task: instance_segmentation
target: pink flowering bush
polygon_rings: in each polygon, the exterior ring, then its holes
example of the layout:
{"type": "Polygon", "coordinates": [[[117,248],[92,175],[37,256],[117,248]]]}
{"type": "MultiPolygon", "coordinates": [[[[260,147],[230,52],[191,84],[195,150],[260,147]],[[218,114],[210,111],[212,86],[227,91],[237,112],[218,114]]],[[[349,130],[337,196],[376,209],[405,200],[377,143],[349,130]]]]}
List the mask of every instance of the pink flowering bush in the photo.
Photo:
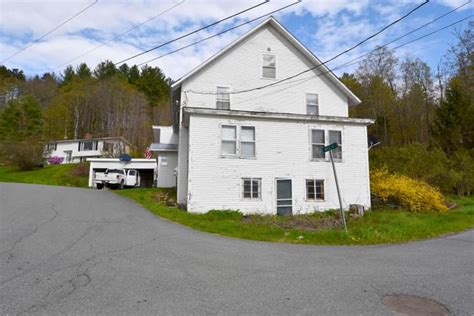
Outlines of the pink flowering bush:
{"type": "Polygon", "coordinates": [[[48,163],[51,164],[61,164],[63,162],[64,158],[64,157],[53,156],[53,157],[48,158],[48,163]]]}

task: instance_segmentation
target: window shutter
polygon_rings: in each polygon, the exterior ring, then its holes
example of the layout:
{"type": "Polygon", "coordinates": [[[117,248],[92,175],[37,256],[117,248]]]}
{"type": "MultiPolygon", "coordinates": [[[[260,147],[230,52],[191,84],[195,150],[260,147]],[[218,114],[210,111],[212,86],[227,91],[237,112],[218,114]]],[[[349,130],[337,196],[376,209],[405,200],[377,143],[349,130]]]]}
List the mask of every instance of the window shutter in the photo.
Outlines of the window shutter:
{"type": "Polygon", "coordinates": [[[78,142],[78,151],[81,151],[81,142],[78,142]]]}

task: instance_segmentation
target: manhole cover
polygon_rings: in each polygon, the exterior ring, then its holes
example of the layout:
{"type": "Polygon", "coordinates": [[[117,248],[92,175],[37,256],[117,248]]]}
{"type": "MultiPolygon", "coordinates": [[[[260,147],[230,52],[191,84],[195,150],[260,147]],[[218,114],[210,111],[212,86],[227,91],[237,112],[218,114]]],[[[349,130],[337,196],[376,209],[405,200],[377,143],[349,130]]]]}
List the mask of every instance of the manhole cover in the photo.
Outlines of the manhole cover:
{"type": "Polygon", "coordinates": [[[449,315],[449,312],[444,306],[437,302],[432,300],[416,296],[408,295],[386,295],[383,300],[384,304],[393,312],[397,315],[405,315],[410,316],[414,315],[421,316],[429,315],[432,316],[445,315],[449,315]]]}

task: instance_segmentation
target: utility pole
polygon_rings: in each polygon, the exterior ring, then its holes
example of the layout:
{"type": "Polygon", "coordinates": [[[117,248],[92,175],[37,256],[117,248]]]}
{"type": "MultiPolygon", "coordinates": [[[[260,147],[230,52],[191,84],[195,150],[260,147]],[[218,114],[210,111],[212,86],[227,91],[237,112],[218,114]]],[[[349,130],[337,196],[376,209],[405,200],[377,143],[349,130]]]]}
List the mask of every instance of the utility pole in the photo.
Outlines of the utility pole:
{"type": "Polygon", "coordinates": [[[330,158],[334,175],[335,179],[335,182],[337,190],[338,197],[340,208],[340,212],[343,222],[346,234],[347,232],[347,226],[344,212],[342,204],[342,202],[339,185],[335,166],[332,151],[338,147],[337,143],[333,143],[329,145],[322,148],[322,152],[324,153],[329,151],[330,155],[330,158]]]}

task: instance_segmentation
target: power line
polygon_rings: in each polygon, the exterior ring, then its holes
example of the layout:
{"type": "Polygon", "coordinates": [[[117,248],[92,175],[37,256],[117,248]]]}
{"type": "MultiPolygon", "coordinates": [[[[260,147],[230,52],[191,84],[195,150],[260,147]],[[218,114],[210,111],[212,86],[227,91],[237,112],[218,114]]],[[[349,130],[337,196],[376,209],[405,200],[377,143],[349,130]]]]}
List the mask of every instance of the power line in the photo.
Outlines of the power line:
{"type": "Polygon", "coordinates": [[[256,8],[264,4],[268,3],[269,0],[265,0],[265,1],[250,7],[219,20],[198,29],[185,34],[181,36],[166,42],[137,54],[122,60],[118,62],[114,63],[114,65],[117,65],[125,62],[129,60],[145,54],[149,52],[157,49],[174,42],[189,36],[203,30],[218,24],[241,14],[256,8]]]}
{"type": "Polygon", "coordinates": [[[137,25],[117,35],[113,38],[109,40],[107,40],[96,46],[77,56],[73,58],[68,61],[63,63],[54,69],[58,69],[88,54],[93,51],[94,51],[103,46],[107,43],[111,41],[114,41],[127,34],[137,29],[153,20],[162,15],[183,4],[186,0],[181,0],[170,7],[166,9],[151,17],[137,25]]]}
{"type": "Polygon", "coordinates": [[[32,42],[6,58],[4,60],[0,61],[0,64],[2,64],[6,61],[10,59],[39,41],[55,31],[67,23],[83,13],[84,12],[99,2],[96,0],[91,4],[90,4],[72,16],[55,27],[32,42]]]}
{"type": "Polygon", "coordinates": [[[138,66],[140,66],[156,60],[172,54],[180,51],[203,42],[210,39],[221,35],[225,33],[251,23],[255,21],[283,10],[289,7],[299,3],[302,2],[299,0],[297,1],[292,3],[288,5],[281,7],[280,8],[273,11],[260,16],[235,26],[218,33],[202,39],[198,41],[194,42],[190,44],[177,49],[166,53],[151,59],[139,64],[138,66]]]}
{"type": "MultiPolygon", "coordinates": [[[[428,22],[420,26],[389,42],[372,50],[367,53],[361,55],[349,61],[344,64],[353,64],[353,62],[366,56],[391,44],[407,36],[412,34],[417,31],[433,23],[454,12],[460,9],[473,1],[469,0],[469,1],[447,12],[428,22]]],[[[459,22],[455,22],[455,24],[457,23],[461,23],[459,22]]]]}
{"type": "MultiPolygon", "coordinates": [[[[461,23],[474,16],[473,14],[462,19],[456,21],[447,25],[436,30],[421,36],[390,49],[392,50],[396,50],[400,48],[410,44],[442,31],[457,24],[461,23]]],[[[290,84],[302,81],[303,82],[316,77],[322,76],[326,74],[331,73],[336,70],[342,69],[352,65],[360,63],[361,61],[353,61],[361,58],[357,58],[353,60],[337,66],[332,69],[328,69],[327,71],[319,73],[319,74],[286,82],[280,84],[290,84]]],[[[380,49],[380,47],[376,47],[378,48],[372,50],[360,57],[366,56],[380,49]]],[[[205,94],[203,93],[197,92],[190,90],[186,91],[192,93],[205,94]]],[[[392,41],[382,46],[384,47],[394,42],[392,41]]],[[[289,88],[285,86],[281,91],[284,89],[289,88]]]]}
{"type": "MultiPolygon", "coordinates": [[[[329,59],[315,66],[291,76],[282,79],[268,84],[253,88],[237,91],[232,91],[228,93],[232,94],[237,94],[249,92],[266,88],[294,78],[318,68],[339,57],[344,54],[349,52],[381,33],[390,27],[398,23],[429,2],[429,0],[425,0],[425,1],[414,8],[399,18],[385,26],[378,31],[361,41],[349,48],[343,51],[329,59]]],[[[217,94],[214,92],[204,92],[188,91],[191,92],[201,94],[217,94]]]]}

